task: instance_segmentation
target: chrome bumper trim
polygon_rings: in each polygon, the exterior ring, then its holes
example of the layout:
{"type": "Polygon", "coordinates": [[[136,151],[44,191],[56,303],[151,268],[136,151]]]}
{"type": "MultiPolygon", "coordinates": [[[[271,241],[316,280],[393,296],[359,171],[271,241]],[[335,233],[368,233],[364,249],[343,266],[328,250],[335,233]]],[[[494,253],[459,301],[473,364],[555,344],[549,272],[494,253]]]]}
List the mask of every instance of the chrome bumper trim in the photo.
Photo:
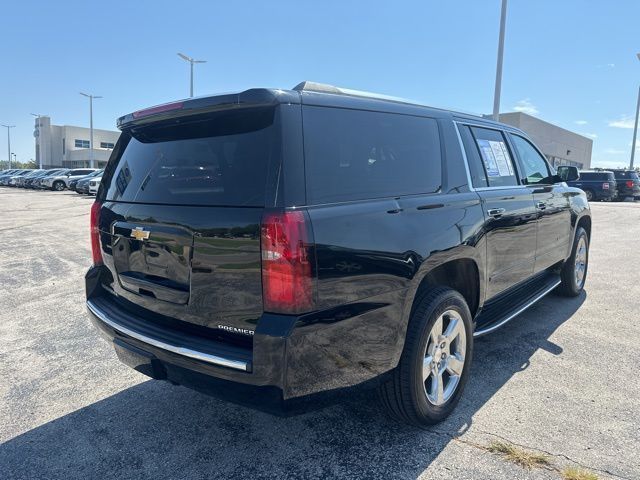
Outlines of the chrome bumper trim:
{"type": "Polygon", "coordinates": [[[91,300],[87,300],[86,304],[89,311],[101,321],[121,333],[140,341],[158,348],[180,355],[198,360],[215,365],[231,368],[248,372],[250,367],[247,362],[230,359],[166,343],[162,341],[139,333],[126,327],[120,325],[107,317],[91,300]]]}

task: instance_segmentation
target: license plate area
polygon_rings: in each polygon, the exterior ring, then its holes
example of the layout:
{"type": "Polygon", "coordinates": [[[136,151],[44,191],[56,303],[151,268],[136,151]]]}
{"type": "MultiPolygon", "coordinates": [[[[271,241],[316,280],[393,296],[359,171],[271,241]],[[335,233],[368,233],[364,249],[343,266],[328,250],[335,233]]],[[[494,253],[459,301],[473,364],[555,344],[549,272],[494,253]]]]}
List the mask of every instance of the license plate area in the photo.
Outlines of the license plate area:
{"type": "Polygon", "coordinates": [[[115,267],[121,287],[130,292],[168,302],[179,304],[187,304],[190,296],[191,266],[193,251],[193,234],[184,228],[151,224],[135,224],[128,222],[115,222],[112,227],[112,253],[115,267]]]}

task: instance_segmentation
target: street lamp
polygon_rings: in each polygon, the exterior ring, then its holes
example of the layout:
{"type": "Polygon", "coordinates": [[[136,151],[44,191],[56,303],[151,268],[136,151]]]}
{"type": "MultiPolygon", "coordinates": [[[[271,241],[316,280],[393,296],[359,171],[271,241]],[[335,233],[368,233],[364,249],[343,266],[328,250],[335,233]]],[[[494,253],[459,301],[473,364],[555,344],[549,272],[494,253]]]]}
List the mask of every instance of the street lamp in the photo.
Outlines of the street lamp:
{"type": "Polygon", "coordinates": [[[95,168],[94,161],[93,138],[93,109],[92,104],[94,99],[104,98],[101,96],[97,96],[80,92],[78,92],[82,95],[89,98],[90,108],[90,146],[89,163],[90,168],[95,168]]]}
{"type": "MultiPolygon", "coordinates": [[[[38,135],[37,140],[39,146],[40,144],[40,117],[43,115],[31,113],[29,114],[35,117],[36,117],[37,121],[38,135]]],[[[42,170],[42,153],[39,148],[37,154],[38,168],[42,170]]]]}
{"type": "Polygon", "coordinates": [[[496,77],[494,94],[493,117],[494,122],[499,120],[500,97],[501,93],[502,71],[503,62],[504,42],[507,7],[507,0],[502,0],[500,27],[497,64],[496,71],[496,77]]]}
{"type": "Polygon", "coordinates": [[[11,153],[11,155],[15,163],[17,163],[17,155],[15,153],[11,153]]]}
{"type": "MultiPolygon", "coordinates": [[[[633,138],[631,148],[630,169],[634,169],[634,160],[636,145],[637,131],[638,127],[638,123],[640,112],[640,86],[638,92],[638,97],[636,111],[634,129],[633,138]]],[[[637,56],[640,61],[640,53],[638,53],[637,56]]]]}
{"type": "Polygon", "coordinates": [[[11,166],[11,154],[10,133],[10,129],[15,127],[15,125],[8,125],[2,124],[3,127],[7,128],[7,133],[8,153],[8,167],[10,170],[11,166]]]}
{"type": "Polygon", "coordinates": [[[197,63],[206,63],[206,60],[196,60],[193,58],[181,53],[177,53],[178,57],[179,56],[186,61],[190,63],[190,97],[193,97],[193,80],[194,64],[197,63]]]}

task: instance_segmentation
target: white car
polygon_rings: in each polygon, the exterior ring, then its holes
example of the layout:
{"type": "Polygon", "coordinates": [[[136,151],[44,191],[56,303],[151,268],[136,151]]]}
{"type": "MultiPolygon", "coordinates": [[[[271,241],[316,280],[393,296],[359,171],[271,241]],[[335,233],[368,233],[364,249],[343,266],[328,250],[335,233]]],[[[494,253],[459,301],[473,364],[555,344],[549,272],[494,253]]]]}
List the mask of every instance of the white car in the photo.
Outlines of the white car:
{"type": "Polygon", "coordinates": [[[80,169],[73,169],[62,172],[60,174],[44,178],[40,183],[41,187],[57,191],[61,191],[69,187],[69,181],[81,178],[93,172],[98,169],[92,168],[82,168],[80,169]]]}
{"type": "Polygon", "coordinates": [[[99,177],[92,178],[89,183],[89,194],[94,195],[96,195],[102,179],[102,176],[97,176],[99,177]]]}

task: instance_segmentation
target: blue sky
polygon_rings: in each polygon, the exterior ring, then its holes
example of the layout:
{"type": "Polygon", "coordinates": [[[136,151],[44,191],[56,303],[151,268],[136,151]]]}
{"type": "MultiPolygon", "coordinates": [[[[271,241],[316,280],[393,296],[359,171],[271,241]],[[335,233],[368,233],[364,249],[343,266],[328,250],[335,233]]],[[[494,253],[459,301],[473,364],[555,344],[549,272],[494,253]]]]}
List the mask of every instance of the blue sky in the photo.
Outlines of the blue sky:
{"type": "MultiPolygon", "coordinates": [[[[2,41],[0,47],[0,123],[16,124],[12,132],[12,149],[23,162],[35,157],[31,112],[50,115],[54,124],[88,125],[88,100],[78,94],[80,90],[104,96],[94,104],[94,127],[115,130],[115,118],[136,109],[188,96],[188,65],[175,55],[180,51],[209,62],[196,66],[195,95],[200,95],[259,86],[289,88],[306,79],[413,99],[431,105],[478,113],[490,113],[492,106],[500,7],[500,0],[420,1],[295,1],[172,2],[166,1],[39,2],[25,0],[4,3],[2,10],[2,41]]],[[[637,0],[598,1],[592,0],[509,0],[501,111],[522,110],[594,139],[593,165],[614,166],[628,163],[636,98],[640,81],[639,36],[640,4],[637,0]]],[[[0,159],[6,158],[6,130],[0,130],[0,159]]]]}

